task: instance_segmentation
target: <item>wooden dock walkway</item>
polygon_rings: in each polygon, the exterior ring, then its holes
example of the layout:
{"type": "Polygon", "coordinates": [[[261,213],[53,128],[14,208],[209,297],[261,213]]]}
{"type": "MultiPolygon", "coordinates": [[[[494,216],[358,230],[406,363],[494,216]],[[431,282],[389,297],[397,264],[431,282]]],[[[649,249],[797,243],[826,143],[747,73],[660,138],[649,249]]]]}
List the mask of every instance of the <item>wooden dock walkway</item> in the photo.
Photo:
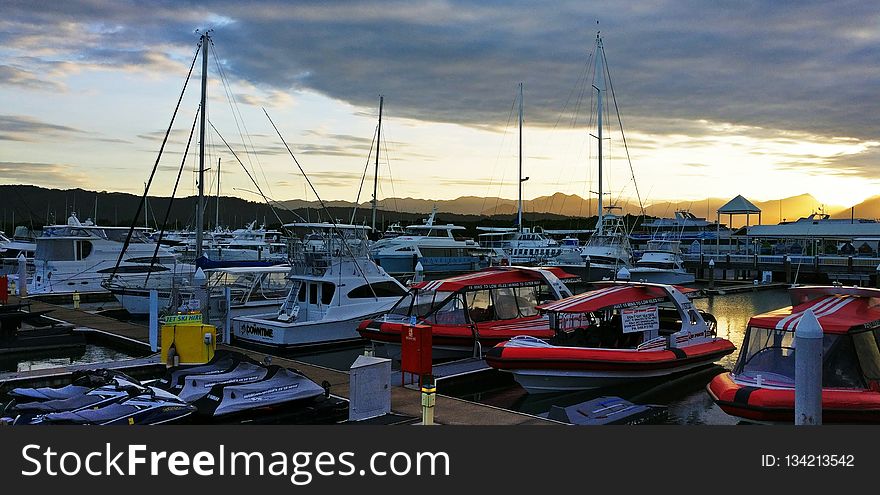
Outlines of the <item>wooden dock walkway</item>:
{"type": "MultiPolygon", "coordinates": [[[[32,311],[52,310],[46,316],[72,324],[77,328],[118,344],[128,344],[149,351],[147,326],[118,320],[108,317],[38,301],[30,301],[32,311]]],[[[435,423],[451,425],[484,425],[555,424],[555,422],[535,416],[459,399],[438,393],[436,398],[435,423]]],[[[268,360],[273,364],[296,369],[318,383],[329,382],[332,394],[348,399],[350,385],[348,373],[258,351],[224,344],[217,347],[244,353],[261,362],[268,360]]],[[[391,400],[393,413],[413,417],[421,417],[421,395],[419,391],[401,386],[392,380],[391,400]]],[[[52,376],[57,380],[59,369],[15,373],[15,380],[21,380],[29,377],[52,376]]],[[[0,389],[13,376],[0,377],[0,389]]],[[[14,304],[23,301],[10,295],[9,303],[14,304]]],[[[72,371],[74,367],[68,367],[65,371],[72,371]]]]}

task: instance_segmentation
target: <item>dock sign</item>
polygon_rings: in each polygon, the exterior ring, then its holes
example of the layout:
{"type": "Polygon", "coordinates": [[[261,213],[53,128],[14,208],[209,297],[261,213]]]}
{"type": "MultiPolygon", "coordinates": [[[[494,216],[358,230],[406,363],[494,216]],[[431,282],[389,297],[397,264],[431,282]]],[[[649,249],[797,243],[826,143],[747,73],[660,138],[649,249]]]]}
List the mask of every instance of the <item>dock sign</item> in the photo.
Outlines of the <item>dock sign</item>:
{"type": "Polygon", "coordinates": [[[202,314],[198,313],[193,314],[183,314],[169,315],[164,318],[164,324],[169,325],[194,324],[201,324],[203,320],[202,314]]]}
{"type": "Polygon", "coordinates": [[[632,333],[659,330],[659,312],[657,306],[648,306],[646,307],[629,308],[621,310],[622,329],[623,333],[632,333]]]}

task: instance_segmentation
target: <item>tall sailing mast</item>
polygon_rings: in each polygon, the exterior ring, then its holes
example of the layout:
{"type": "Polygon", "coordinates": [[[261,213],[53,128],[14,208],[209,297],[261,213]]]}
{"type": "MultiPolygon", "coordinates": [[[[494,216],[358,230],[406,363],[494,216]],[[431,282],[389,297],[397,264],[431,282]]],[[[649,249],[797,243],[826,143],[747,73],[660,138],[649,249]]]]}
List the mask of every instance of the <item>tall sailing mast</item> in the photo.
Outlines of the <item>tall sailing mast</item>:
{"type": "Polygon", "coordinates": [[[602,105],[603,107],[604,75],[602,64],[603,56],[603,47],[601,37],[597,34],[595,57],[596,69],[595,73],[596,83],[603,86],[598,88],[594,83],[593,87],[597,92],[597,123],[598,131],[596,137],[598,141],[598,219],[596,229],[596,234],[603,235],[603,151],[603,124],[602,120],[603,114],[602,105]],[[602,82],[600,84],[600,77],[602,82]]]}
{"type": "Polygon", "coordinates": [[[384,98],[380,94],[378,125],[376,139],[376,149],[375,164],[372,202],[372,219],[371,226],[373,234],[375,235],[376,229],[377,201],[377,193],[379,169],[379,157],[381,130],[383,103],[384,98]]]}
{"type": "Polygon", "coordinates": [[[523,201],[522,194],[523,182],[527,181],[528,177],[522,177],[523,155],[523,85],[522,81],[519,85],[519,158],[518,187],[518,202],[517,225],[518,232],[521,234],[523,231],[522,217],[523,209],[523,201]]]}
{"type": "Polygon", "coordinates": [[[221,179],[220,170],[221,158],[218,157],[217,174],[217,192],[215,212],[215,230],[219,230],[219,212],[221,189],[220,181],[221,179]]]}
{"type": "Polygon", "coordinates": [[[202,53],[201,93],[200,122],[199,162],[198,189],[198,196],[196,216],[196,259],[199,259],[203,253],[203,245],[204,215],[205,211],[204,196],[205,148],[206,116],[206,103],[208,63],[207,59],[208,53],[208,45],[210,42],[209,30],[201,35],[202,53]]]}

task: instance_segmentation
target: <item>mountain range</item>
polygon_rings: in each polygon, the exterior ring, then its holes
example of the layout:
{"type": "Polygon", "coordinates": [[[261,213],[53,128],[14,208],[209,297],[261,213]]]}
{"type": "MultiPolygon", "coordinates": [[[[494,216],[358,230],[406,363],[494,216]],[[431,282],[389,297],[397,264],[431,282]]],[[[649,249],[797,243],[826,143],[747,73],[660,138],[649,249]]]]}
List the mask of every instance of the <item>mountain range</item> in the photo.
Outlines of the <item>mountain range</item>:
{"type": "MultiPolygon", "coordinates": [[[[82,220],[97,215],[99,224],[129,224],[136,213],[140,197],[132,194],[78,189],[59,190],[27,185],[0,185],[0,206],[3,210],[2,228],[11,229],[12,223],[41,225],[48,222],[63,222],[71,211],[78,211],[82,220]]],[[[379,222],[384,225],[397,221],[409,224],[424,218],[436,207],[438,211],[438,222],[479,225],[511,225],[516,211],[516,200],[503,198],[465,196],[451,200],[431,200],[412,198],[386,198],[379,201],[379,222]]],[[[249,201],[235,197],[222,197],[220,203],[220,219],[222,224],[238,227],[252,220],[266,221],[270,225],[294,221],[300,217],[313,220],[326,217],[317,201],[293,200],[283,201],[275,211],[264,203],[249,201]]],[[[851,208],[822,204],[808,193],[796,196],[767,201],[752,201],[762,212],[762,223],[775,224],[782,220],[795,220],[821,210],[837,218],[880,218],[880,196],[871,198],[851,208]]],[[[596,200],[558,193],[523,201],[527,225],[543,225],[548,228],[585,228],[583,219],[595,216],[596,200]]],[[[676,210],[688,210],[697,216],[715,220],[717,209],[730,199],[710,198],[702,201],[677,201],[655,202],[645,206],[646,215],[671,218],[676,210]]],[[[169,225],[185,226],[192,223],[195,201],[194,197],[177,198],[169,211],[169,225]]],[[[149,215],[151,225],[161,224],[169,204],[168,198],[149,196],[149,215]]],[[[354,203],[346,201],[327,201],[332,217],[345,221],[351,221],[354,203]]],[[[356,223],[369,223],[370,203],[362,202],[354,216],[356,223]]],[[[206,224],[213,226],[217,202],[212,197],[207,203],[206,224]]],[[[641,212],[636,202],[621,204],[617,213],[637,215],[641,212]]],[[[745,223],[745,217],[734,217],[732,224],[737,227],[745,223]]],[[[758,219],[753,216],[749,223],[757,223],[758,219]]]]}

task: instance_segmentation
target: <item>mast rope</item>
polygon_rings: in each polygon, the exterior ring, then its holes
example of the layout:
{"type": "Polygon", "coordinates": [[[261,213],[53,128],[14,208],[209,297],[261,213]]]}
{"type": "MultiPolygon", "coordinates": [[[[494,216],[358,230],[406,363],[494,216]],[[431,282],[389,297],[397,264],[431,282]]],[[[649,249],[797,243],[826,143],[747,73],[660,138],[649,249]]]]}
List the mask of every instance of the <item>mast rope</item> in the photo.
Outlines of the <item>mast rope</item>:
{"type": "Polygon", "coordinates": [[[202,43],[200,39],[188,73],[176,104],[170,121],[162,142],[142,197],[132,221],[122,248],[110,276],[108,280],[112,281],[115,277],[124,255],[130,243],[137,222],[143,209],[148,193],[162,156],[165,146],[166,145],[191,76],[200,51],[202,47],[202,43]]]}
{"type": "Polygon", "coordinates": [[[150,263],[151,269],[145,277],[144,286],[146,286],[152,272],[152,268],[155,264],[160,246],[165,233],[165,229],[168,222],[178,187],[186,161],[198,119],[201,105],[197,107],[196,113],[186,145],[176,179],[163,221],[150,263]]]}

